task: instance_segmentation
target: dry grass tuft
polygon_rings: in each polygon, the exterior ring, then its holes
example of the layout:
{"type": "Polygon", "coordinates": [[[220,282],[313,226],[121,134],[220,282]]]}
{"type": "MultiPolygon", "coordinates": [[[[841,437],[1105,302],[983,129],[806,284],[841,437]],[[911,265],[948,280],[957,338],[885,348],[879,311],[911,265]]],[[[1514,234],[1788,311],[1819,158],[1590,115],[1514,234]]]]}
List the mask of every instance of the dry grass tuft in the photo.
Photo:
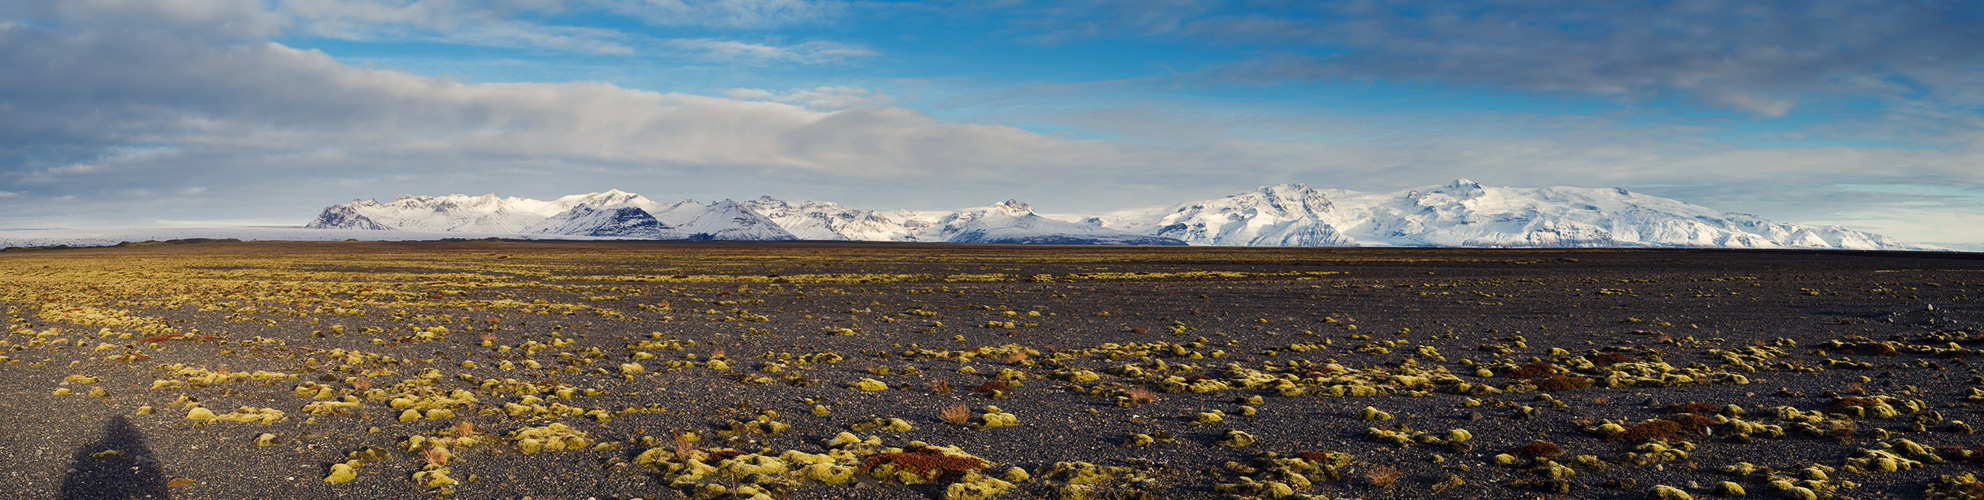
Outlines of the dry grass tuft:
{"type": "Polygon", "coordinates": [[[451,461],[453,457],[449,449],[438,447],[424,449],[421,453],[422,459],[427,463],[437,465],[446,465],[451,461]]]}
{"type": "Polygon", "coordinates": [[[670,444],[673,452],[678,460],[686,462],[691,456],[694,450],[693,443],[687,439],[685,433],[679,430],[674,430],[672,433],[672,439],[670,444]]]}
{"type": "Polygon", "coordinates": [[[1159,399],[1156,392],[1146,387],[1139,386],[1129,388],[1124,391],[1133,405],[1140,405],[1152,403],[1159,399]]]}
{"type": "Polygon", "coordinates": [[[1395,485],[1402,476],[1402,474],[1398,469],[1388,466],[1378,466],[1367,470],[1364,474],[1364,478],[1376,487],[1388,489],[1395,485]]]}
{"type": "Polygon", "coordinates": [[[961,403],[944,408],[942,411],[942,417],[946,422],[957,425],[964,425],[969,422],[971,415],[969,408],[961,403]]]}

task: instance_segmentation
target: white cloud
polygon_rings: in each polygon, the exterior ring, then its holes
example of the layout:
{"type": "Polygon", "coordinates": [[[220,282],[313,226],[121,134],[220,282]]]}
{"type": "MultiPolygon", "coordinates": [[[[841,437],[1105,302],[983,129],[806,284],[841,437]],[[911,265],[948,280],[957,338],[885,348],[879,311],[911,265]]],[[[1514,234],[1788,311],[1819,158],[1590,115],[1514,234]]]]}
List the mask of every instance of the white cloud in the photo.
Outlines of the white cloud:
{"type": "Polygon", "coordinates": [[[1311,82],[1320,80],[1410,82],[1537,92],[1586,94],[1642,101],[1674,98],[1771,117],[1789,114],[1797,105],[1842,95],[1887,100],[1924,100],[1968,106],[1984,103],[1984,42],[1974,31],[1984,15],[1973,3],[1834,0],[1819,2],[1736,2],[1629,0],[1594,2],[1582,0],[1404,0],[1381,2],[1128,2],[1089,0],[1055,3],[1051,15],[1010,12],[1031,20],[1032,38],[1054,40],[1141,35],[1227,46],[1256,54],[1251,60],[1210,64],[1199,76],[1221,83],[1311,82]]]}
{"type": "Polygon", "coordinates": [[[587,0],[586,2],[621,14],[635,16],[651,24],[666,26],[693,25],[734,28],[761,29],[828,20],[847,7],[846,2],[836,1],[779,0],[587,0]]]}
{"type": "MultiPolygon", "coordinates": [[[[183,35],[240,40],[259,40],[276,34],[289,22],[281,16],[266,11],[259,0],[63,0],[52,3],[52,12],[42,12],[95,29],[116,29],[171,30],[183,35]]],[[[28,5],[39,3],[29,0],[28,5]]]]}
{"type": "Polygon", "coordinates": [[[851,58],[873,56],[876,52],[858,45],[829,41],[811,41],[790,45],[778,45],[709,38],[667,40],[666,45],[706,59],[749,62],[787,62],[807,64],[823,64],[837,62],[851,58]]]}
{"type": "Polygon", "coordinates": [[[414,39],[469,45],[512,48],[532,48],[593,54],[630,55],[643,40],[639,37],[609,29],[549,24],[524,20],[519,14],[557,14],[565,9],[560,2],[463,2],[428,0],[285,0],[278,5],[277,11],[294,19],[303,33],[330,38],[361,41],[391,41],[414,39]]]}
{"type": "Polygon", "coordinates": [[[809,89],[796,89],[781,93],[774,93],[766,90],[753,88],[733,89],[724,92],[724,96],[740,100],[757,100],[797,104],[816,110],[837,110],[868,107],[883,107],[893,105],[898,101],[886,93],[870,89],[842,86],[828,86],[809,89]]]}

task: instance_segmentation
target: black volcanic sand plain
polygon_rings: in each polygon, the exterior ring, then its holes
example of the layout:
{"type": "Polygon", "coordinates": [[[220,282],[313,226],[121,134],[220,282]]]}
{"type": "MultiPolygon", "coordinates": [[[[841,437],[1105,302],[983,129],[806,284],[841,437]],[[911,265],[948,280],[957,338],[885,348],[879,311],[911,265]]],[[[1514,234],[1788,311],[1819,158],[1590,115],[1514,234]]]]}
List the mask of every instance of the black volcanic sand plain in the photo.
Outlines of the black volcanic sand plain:
{"type": "Polygon", "coordinates": [[[1739,251],[1124,248],[854,244],[454,242],[204,243],[0,252],[0,296],[8,330],[0,340],[0,496],[11,498],[1096,498],[1878,498],[1964,498],[1981,493],[1984,380],[1978,372],[1984,259],[1975,254],[1739,251]]]}

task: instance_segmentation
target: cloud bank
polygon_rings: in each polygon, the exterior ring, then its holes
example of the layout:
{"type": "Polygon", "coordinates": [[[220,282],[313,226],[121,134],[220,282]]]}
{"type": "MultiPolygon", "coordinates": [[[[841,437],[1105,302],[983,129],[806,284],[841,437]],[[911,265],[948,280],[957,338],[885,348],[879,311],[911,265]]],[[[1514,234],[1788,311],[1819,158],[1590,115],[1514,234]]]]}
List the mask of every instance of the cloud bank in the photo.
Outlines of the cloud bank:
{"type": "MultiPolygon", "coordinates": [[[[1795,113],[1824,97],[1847,95],[1887,102],[1870,118],[1819,132],[1931,142],[1938,147],[1869,146],[1775,147],[1688,140],[1690,132],[1598,114],[1449,113],[1417,118],[1440,127],[1305,110],[1236,112],[1189,102],[1131,102],[1090,90],[1091,105],[1009,121],[937,116],[913,106],[916,98],[871,87],[834,84],[734,88],[716,95],[655,91],[597,81],[480,83],[354,64],[282,41],[291,35],[353,40],[411,40],[612,56],[664,50],[747,67],[819,66],[890,57],[869,44],[777,34],[778,27],[831,22],[858,14],[863,5],[788,1],[632,2],[296,0],[266,5],[253,0],[82,0],[0,6],[0,104],[0,227],[139,224],[159,220],[241,219],[244,212],[297,224],[327,204],[362,197],[464,192],[540,196],[619,188],[656,196],[820,198],[876,207],[952,208],[1021,196],[1053,212],[1225,195],[1280,181],[1371,190],[1439,183],[1458,176],[1501,185],[1623,186],[1712,206],[1804,222],[1843,222],[1936,235],[1921,220],[1972,220],[1984,210],[1979,104],[1977,30],[1955,26],[1963,4],[1828,3],[1803,10],[1776,4],[1620,3],[1601,7],[1546,1],[1488,10],[1448,2],[1321,4],[1294,12],[1236,12],[1202,4],[1068,4],[1056,22],[1016,23],[1015,42],[1050,47],[1099,36],[1171,37],[1253,48],[1246,58],[1178,72],[1184,81],[1278,85],[1344,80],[1431,81],[1532,92],[1589,94],[1629,100],[1681,99],[1761,117],[1795,113]],[[692,35],[670,36],[551,22],[583,6],[692,35]],[[1847,185],[1942,185],[1944,192],[1906,195],[1847,185]]],[[[1042,96],[1019,85],[1007,94],[1021,100],[1042,96]]]]}

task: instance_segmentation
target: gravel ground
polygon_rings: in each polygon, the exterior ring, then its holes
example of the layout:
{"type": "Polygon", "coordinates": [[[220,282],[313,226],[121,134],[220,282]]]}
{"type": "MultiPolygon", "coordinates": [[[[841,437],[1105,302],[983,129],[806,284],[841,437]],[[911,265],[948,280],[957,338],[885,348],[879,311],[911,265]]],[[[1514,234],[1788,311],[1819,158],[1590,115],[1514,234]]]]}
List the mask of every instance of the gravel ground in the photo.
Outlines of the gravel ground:
{"type": "Polygon", "coordinates": [[[1984,259],[1974,254],[1734,251],[1105,248],[854,244],[609,243],[463,241],[415,243],[204,243],[0,252],[0,305],[9,311],[0,400],[0,486],[10,498],[745,498],[754,484],[769,498],[943,498],[959,484],[993,485],[978,474],[938,471],[923,485],[861,474],[917,442],[975,456],[989,478],[1019,467],[1031,478],[1006,482],[1001,498],[1211,498],[1233,496],[1359,498],[1640,498],[1659,485],[1710,498],[1725,481],[1757,494],[1852,498],[1919,498],[1937,478],[1977,471],[1979,440],[1954,422],[1981,420],[1974,351],[1984,340],[1984,259]],[[831,486],[789,472],[682,480],[683,455],[713,466],[792,451],[823,455],[840,432],[880,438],[880,446],[843,446],[857,479],[831,486]],[[513,433],[557,422],[584,434],[584,449],[524,453],[513,433]],[[392,400],[447,401],[455,415],[402,422],[392,400]],[[1647,449],[1638,435],[1607,433],[1659,419],[1690,424],[1647,449]],[[241,407],[284,412],[269,423],[187,419],[196,406],[224,416],[241,407]],[[410,437],[480,439],[474,446],[451,440],[445,462],[408,450],[410,437]],[[977,428],[988,404],[1016,417],[1016,426],[977,428]],[[314,416],[306,405],[349,397],[358,406],[314,416]],[[855,425],[895,417],[912,430],[854,430],[855,425]],[[1511,452],[1538,441],[1563,451],[1546,459],[1511,452]],[[456,485],[421,484],[419,472],[442,467],[456,485]],[[1003,373],[1020,380],[996,394],[979,390],[1003,373]],[[335,465],[351,462],[354,481],[327,483],[335,465]],[[974,425],[945,422],[951,407],[965,408],[974,425]],[[1553,376],[1590,385],[1539,391],[1553,376]],[[1236,431],[1252,437],[1244,446],[1219,446],[1236,431]],[[554,402],[593,415],[551,415],[554,402]],[[636,463],[650,448],[664,451],[660,463],[636,463]],[[877,392],[852,388],[866,378],[888,385],[877,392]],[[1126,448],[1139,434],[1172,439],[1126,448]],[[501,379],[544,393],[528,399],[501,379]],[[1762,470],[1724,472],[1745,462],[1762,470]],[[1884,452],[1897,471],[1880,472],[1884,452]],[[703,439],[676,445],[686,431],[703,439]]]}

